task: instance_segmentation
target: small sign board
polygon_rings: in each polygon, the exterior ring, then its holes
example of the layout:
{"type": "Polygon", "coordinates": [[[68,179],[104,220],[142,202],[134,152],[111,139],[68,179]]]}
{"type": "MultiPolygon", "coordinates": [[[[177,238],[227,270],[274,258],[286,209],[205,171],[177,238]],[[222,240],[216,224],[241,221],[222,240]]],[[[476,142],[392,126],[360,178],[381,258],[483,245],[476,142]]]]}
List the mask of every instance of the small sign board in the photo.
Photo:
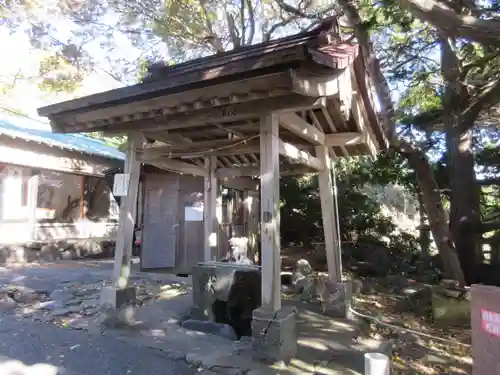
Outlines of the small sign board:
{"type": "Polygon", "coordinates": [[[113,195],[118,196],[126,196],[128,193],[129,182],[130,178],[130,174],[123,174],[119,173],[121,174],[115,174],[114,177],[113,191],[113,195]]]}
{"type": "Polygon", "coordinates": [[[185,217],[185,221],[188,222],[200,222],[204,220],[204,209],[203,204],[196,204],[198,205],[189,206],[185,206],[185,213],[184,211],[185,217]]]}
{"type": "Polygon", "coordinates": [[[489,334],[493,336],[500,337],[500,313],[495,312],[487,310],[483,308],[481,311],[481,321],[483,330],[489,334]]]}

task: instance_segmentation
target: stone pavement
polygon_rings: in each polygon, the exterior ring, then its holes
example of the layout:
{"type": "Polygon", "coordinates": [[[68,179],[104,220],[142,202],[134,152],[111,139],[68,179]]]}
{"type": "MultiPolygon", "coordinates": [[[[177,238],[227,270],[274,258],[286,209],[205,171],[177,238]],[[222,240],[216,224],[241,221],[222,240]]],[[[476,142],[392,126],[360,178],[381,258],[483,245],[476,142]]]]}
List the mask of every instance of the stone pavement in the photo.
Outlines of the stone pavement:
{"type": "Polygon", "coordinates": [[[298,355],[287,368],[268,366],[252,361],[250,339],[235,341],[215,335],[183,329],[179,324],[186,316],[192,302],[190,278],[178,278],[171,275],[155,275],[139,273],[136,265],[130,281],[139,289],[133,324],[119,328],[101,324],[106,317],[98,307],[100,290],[110,276],[112,263],[108,262],[80,262],[56,262],[39,267],[8,270],[0,274],[0,281],[4,284],[0,291],[0,312],[32,322],[46,323],[81,331],[84,335],[104,336],[127,344],[161,351],[166,360],[183,362],[201,373],[261,375],[274,374],[316,374],[320,375],[363,374],[363,355],[365,351],[390,351],[390,347],[375,340],[352,340],[357,334],[358,327],[356,322],[347,320],[333,320],[320,314],[317,307],[299,302],[283,301],[283,304],[295,304],[299,311],[298,325],[299,339],[298,355]]]}

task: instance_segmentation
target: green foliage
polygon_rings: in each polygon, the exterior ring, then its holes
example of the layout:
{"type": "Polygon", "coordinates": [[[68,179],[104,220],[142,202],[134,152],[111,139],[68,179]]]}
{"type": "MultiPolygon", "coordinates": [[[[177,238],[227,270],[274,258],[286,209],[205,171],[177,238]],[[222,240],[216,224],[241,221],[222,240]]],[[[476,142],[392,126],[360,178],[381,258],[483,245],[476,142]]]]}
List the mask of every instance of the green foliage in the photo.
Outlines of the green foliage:
{"type": "Polygon", "coordinates": [[[40,63],[39,72],[41,79],[38,84],[39,89],[43,91],[66,92],[74,92],[80,85],[84,78],[84,74],[76,69],[66,57],[56,54],[47,57],[40,63]]]}
{"type": "Polygon", "coordinates": [[[127,140],[126,136],[120,136],[108,137],[99,132],[93,132],[95,133],[91,133],[87,134],[88,136],[101,140],[110,146],[121,150],[123,151],[124,145],[125,145],[127,140]]]}
{"type": "MultiPolygon", "coordinates": [[[[399,184],[414,193],[414,174],[406,168],[400,156],[392,152],[388,152],[383,154],[373,162],[363,157],[348,159],[342,159],[336,163],[338,198],[338,208],[340,220],[341,236],[344,241],[354,242],[367,237],[393,236],[395,225],[390,218],[384,217],[381,212],[380,204],[361,191],[368,184],[384,186],[391,184],[399,184]]],[[[281,232],[284,243],[306,243],[323,239],[323,228],[317,178],[311,174],[300,178],[292,177],[283,177],[280,186],[280,192],[282,199],[281,215],[282,221],[281,232]]]]}

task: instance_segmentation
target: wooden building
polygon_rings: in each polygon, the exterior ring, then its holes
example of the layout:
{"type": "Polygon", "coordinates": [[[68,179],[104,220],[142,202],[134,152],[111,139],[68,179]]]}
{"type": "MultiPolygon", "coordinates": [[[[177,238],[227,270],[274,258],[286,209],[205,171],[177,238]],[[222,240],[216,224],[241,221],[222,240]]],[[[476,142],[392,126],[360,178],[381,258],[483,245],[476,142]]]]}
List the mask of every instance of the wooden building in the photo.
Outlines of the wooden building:
{"type": "Polygon", "coordinates": [[[48,129],[41,129],[34,126],[33,122],[5,115],[0,121],[0,243],[20,243],[34,241],[45,241],[90,238],[115,238],[118,225],[118,210],[104,177],[104,171],[123,164],[124,154],[98,140],[82,135],[54,134],[48,129]]]}
{"type": "MultiPolygon", "coordinates": [[[[146,166],[141,174],[141,187],[139,195],[139,213],[138,218],[142,225],[141,240],[141,270],[167,270],[177,273],[189,273],[192,266],[205,260],[204,248],[205,244],[204,233],[204,194],[205,186],[203,177],[187,174],[180,174],[146,166]]],[[[227,182],[222,181],[218,202],[217,248],[215,258],[220,259],[226,257],[230,251],[229,239],[233,237],[250,237],[249,251],[253,254],[257,254],[258,216],[258,183],[242,179],[228,179],[227,182]]]]}
{"type": "MultiPolygon", "coordinates": [[[[137,197],[140,164],[145,163],[165,170],[203,178],[204,246],[198,249],[204,260],[216,260],[218,256],[221,186],[225,183],[258,183],[260,199],[260,234],[262,285],[262,308],[266,313],[280,311],[280,275],[279,182],[280,174],[300,174],[311,172],[318,173],[329,275],[332,282],[341,283],[340,251],[336,229],[333,190],[330,170],[332,158],[375,153],[386,145],[371,96],[370,83],[365,71],[363,59],[357,46],[342,41],[325,24],[308,32],[219,54],[172,66],[153,66],[148,77],[143,83],[41,108],[38,113],[49,118],[54,131],[66,133],[104,131],[111,133],[129,134],[125,170],[129,176],[129,187],[120,209],[120,223],[114,274],[116,287],[105,291],[106,299],[126,287],[137,197]]],[[[164,212],[189,206],[175,192],[174,185],[182,183],[183,177],[173,184],[170,177],[150,183],[158,191],[145,206],[159,210],[155,216],[165,221],[158,226],[166,231],[173,224],[164,212]],[[179,206],[160,205],[159,190],[172,196],[164,202],[178,198],[179,206]]],[[[201,196],[188,199],[188,204],[201,204],[201,196]]],[[[177,237],[201,244],[201,239],[177,237]]],[[[158,237],[156,246],[166,239],[158,237]]],[[[196,193],[202,185],[196,181],[196,193]]]]}

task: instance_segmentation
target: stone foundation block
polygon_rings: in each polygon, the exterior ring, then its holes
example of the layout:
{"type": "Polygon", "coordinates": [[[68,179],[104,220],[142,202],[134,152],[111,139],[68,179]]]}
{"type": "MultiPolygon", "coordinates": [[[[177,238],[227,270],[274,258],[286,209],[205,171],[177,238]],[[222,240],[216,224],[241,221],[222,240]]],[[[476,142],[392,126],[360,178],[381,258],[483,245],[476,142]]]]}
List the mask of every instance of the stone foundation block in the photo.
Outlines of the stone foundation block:
{"type": "Polygon", "coordinates": [[[130,286],[123,288],[119,288],[112,286],[106,286],[101,289],[100,301],[100,305],[109,307],[115,309],[119,309],[136,301],[136,291],[135,287],[130,286]]]}
{"type": "Polygon", "coordinates": [[[352,291],[353,287],[352,281],[345,281],[345,282],[333,284],[329,286],[330,296],[328,300],[324,302],[325,315],[338,318],[350,318],[352,315],[351,311],[350,311],[353,299],[353,295],[352,291]]]}
{"type": "Polygon", "coordinates": [[[461,326],[470,324],[471,308],[470,295],[469,288],[448,287],[444,284],[439,286],[433,286],[431,290],[431,304],[433,320],[439,324],[447,326],[461,326]]]}
{"type": "Polygon", "coordinates": [[[285,306],[277,312],[272,312],[262,308],[254,309],[252,324],[252,353],[254,359],[267,363],[272,363],[280,361],[287,363],[297,354],[297,331],[296,327],[297,311],[295,307],[289,306],[285,306]]]}

